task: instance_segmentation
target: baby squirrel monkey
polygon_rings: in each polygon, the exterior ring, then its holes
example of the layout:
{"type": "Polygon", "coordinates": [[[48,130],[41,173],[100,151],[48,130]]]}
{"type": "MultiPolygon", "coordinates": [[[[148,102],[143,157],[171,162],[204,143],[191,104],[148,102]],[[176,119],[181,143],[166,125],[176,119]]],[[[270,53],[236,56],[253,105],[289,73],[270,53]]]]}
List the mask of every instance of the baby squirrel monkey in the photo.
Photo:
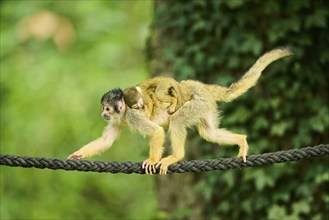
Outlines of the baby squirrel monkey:
{"type": "Polygon", "coordinates": [[[168,114],[174,113],[180,106],[182,102],[178,102],[178,97],[177,91],[179,90],[177,81],[171,78],[165,77],[157,77],[144,81],[135,86],[129,87],[124,90],[124,100],[127,106],[134,109],[144,109],[146,114],[148,118],[151,118],[152,114],[154,108],[168,108],[168,114]]]}
{"type": "MultiPolygon", "coordinates": [[[[110,147],[116,138],[124,122],[130,127],[135,129],[141,133],[150,137],[150,147],[149,158],[143,162],[143,167],[147,173],[155,173],[155,168],[160,166],[160,174],[166,175],[169,166],[183,159],[185,153],[184,148],[187,133],[186,129],[192,126],[196,126],[201,137],[208,141],[219,144],[232,145],[239,145],[239,155],[245,163],[247,158],[248,144],[245,135],[237,134],[231,132],[224,129],[218,128],[219,122],[217,106],[217,101],[229,102],[240,96],[256,84],[263,70],[272,62],[279,59],[293,54],[291,50],[287,48],[278,48],[266,53],[258,59],[254,65],[245,73],[239,81],[228,87],[224,87],[217,85],[210,85],[192,80],[185,80],[178,83],[178,87],[174,88],[176,95],[177,103],[181,103],[176,109],[174,113],[168,114],[168,108],[161,107],[161,100],[158,104],[152,103],[154,108],[149,119],[140,109],[129,108],[125,102],[122,91],[118,89],[110,91],[104,95],[102,99],[103,111],[102,115],[104,119],[110,121],[101,138],[95,140],[69,156],[69,159],[81,159],[99,153],[110,147]],[[162,159],[164,137],[163,123],[169,124],[169,131],[172,150],[172,154],[162,159]],[[156,119],[159,114],[163,119],[160,123],[156,119]],[[164,110],[167,114],[163,114],[164,110]]],[[[160,90],[151,94],[156,98],[166,96],[166,93],[161,93],[160,90]]]]}

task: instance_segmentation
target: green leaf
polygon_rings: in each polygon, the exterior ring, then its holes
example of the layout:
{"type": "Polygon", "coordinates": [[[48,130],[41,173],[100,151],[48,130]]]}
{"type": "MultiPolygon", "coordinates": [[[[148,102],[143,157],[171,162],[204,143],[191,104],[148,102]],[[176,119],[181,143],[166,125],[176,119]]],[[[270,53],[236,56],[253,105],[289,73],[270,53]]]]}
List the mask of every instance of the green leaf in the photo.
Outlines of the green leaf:
{"type": "Polygon", "coordinates": [[[286,217],[286,212],[285,208],[276,204],[274,205],[273,206],[269,208],[267,218],[270,219],[281,219],[285,217],[286,217]]]}
{"type": "Polygon", "coordinates": [[[245,2],[244,0],[235,0],[231,1],[224,1],[229,8],[234,9],[239,7],[243,5],[245,2]]]}
{"type": "Polygon", "coordinates": [[[306,25],[305,23],[306,28],[308,28],[312,27],[312,26],[321,28],[325,28],[327,25],[328,20],[329,12],[328,10],[323,8],[324,9],[319,9],[314,12],[316,13],[311,16],[308,16],[306,19],[306,25]]]}
{"type": "Polygon", "coordinates": [[[292,126],[292,122],[290,121],[280,121],[282,122],[278,122],[274,124],[273,123],[270,131],[271,136],[272,135],[275,136],[279,136],[279,137],[284,135],[285,132],[292,126]]]}
{"type": "Polygon", "coordinates": [[[298,202],[293,204],[292,208],[293,210],[293,216],[299,216],[301,214],[306,214],[310,212],[310,204],[308,202],[304,201],[300,201],[298,202]]]}

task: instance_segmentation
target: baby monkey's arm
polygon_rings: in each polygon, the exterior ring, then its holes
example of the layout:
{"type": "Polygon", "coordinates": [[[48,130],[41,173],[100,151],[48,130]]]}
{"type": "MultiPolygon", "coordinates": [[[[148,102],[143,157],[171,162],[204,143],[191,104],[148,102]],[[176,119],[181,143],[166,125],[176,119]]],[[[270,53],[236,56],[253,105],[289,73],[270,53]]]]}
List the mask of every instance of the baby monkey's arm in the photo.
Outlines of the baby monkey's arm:
{"type": "Polygon", "coordinates": [[[177,109],[178,101],[178,97],[177,92],[174,87],[164,88],[158,87],[156,91],[155,90],[155,95],[161,103],[162,102],[169,102],[170,104],[168,107],[168,114],[173,114],[177,109]]]}

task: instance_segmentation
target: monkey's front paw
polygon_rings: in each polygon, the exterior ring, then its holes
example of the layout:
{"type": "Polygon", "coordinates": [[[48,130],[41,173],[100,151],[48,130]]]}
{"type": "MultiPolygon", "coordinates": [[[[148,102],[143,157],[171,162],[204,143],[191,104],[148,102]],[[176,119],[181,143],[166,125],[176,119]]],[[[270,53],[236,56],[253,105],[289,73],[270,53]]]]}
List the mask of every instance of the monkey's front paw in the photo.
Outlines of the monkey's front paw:
{"type": "Polygon", "coordinates": [[[166,175],[168,170],[168,165],[161,164],[160,169],[160,170],[159,174],[162,175],[166,175]]]}
{"type": "Polygon", "coordinates": [[[69,155],[68,159],[76,160],[80,160],[87,157],[82,151],[77,151],[73,153],[74,154],[69,155]]]}
{"type": "Polygon", "coordinates": [[[170,164],[167,162],[163,160],[161,160],[158,164],[157,162],[156,168],[160,167],[160,169],[159,174],[162,175],[166,175],[168,170],[168,168],[170,164]]]}
{"type": "Polygon", "coordinates": [[[181,160],[184,157],[179,157],[171,155],[171,156],[166,157],[162,159],[161,159],[159,163],[157,163],[156,168],[160,167],[160,171],[159,174],[162,175],[166,175],[168,170],[168,167],[173,164],[181,160]]]}
{"type": "Polygon", "coordinates": [[[145,160],[142,165],[142,168],[145,169],[146,174],[148,174],[153,175],[151,174],[156,173],[156,169],[155,166],[158,161],[159,160],[157,160],[150,158],[146,160],[145,160]]]}
{"type": "Polygon", "coordinates": [[[175,112],[176,109],[172,107],[169,107],[167,112],[170,116],[171,115],[175,112]]]}

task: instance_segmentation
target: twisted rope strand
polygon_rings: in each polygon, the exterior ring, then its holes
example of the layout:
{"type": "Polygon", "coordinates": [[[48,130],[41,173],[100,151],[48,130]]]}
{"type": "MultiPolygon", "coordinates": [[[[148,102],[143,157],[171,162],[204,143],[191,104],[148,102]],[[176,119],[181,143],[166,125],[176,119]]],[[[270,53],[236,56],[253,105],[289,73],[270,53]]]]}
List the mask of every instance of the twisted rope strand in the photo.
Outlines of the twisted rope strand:
{"type": "MultiPolygon", "coordinates": [[[[168,174],[175,173],[200,172],[218,170],[236,169],[246,167],[260,166],[278,163],[288,162],[317,157],[324,157],[329,155],[329,144],[322,144],[312,147],[307,147],[299,149],[295,149],[284,151],[280,151],[248,156],[246,164],[243,162],[241,158],[224,158],[205,160],[182,161],[169,167],[168,174]]],[[[81,160],[64,160],[53,158],[31,157],[26,156],[4,155],[0,155],[0,165],[15,167],[34,168],[42,169],[46,168],[55,170],[60,169],[72,171],[99,172],[122,173],[130,174],[132,173],[145,174],[145,172],[142,168],[142,162],[110,162],[81,160]]]]}

